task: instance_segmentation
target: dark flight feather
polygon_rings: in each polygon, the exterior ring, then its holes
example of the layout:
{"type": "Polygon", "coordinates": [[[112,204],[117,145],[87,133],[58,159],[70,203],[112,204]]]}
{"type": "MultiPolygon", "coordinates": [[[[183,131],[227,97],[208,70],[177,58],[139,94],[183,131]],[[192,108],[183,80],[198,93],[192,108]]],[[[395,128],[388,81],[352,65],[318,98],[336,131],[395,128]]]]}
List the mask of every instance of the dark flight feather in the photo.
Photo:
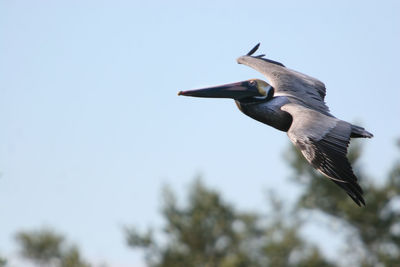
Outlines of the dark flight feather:
{"type": "Polygon", "coordinates": [[[259,43],[251,49],[251,50],[245,55],[250,56],[255,53],[258,49],[260,45],[260,43],[259,43]]]}
{"type": "Polygon", "coordinates": [[[252,56],[258,49],[260,45],[260,43],[259,43],[251,49],[246,55],[246,56],[250,56],[254,58],[257,58],[268,62],[274,64],[284,67],[285,67],[282,63],[272,60],[264,58],[265,54],[261,54],[256,56],[252,56]]]}
{"type": "Polygon", "coordinates": [[[344,189],[347,193],[358,205],[366,205],[362,196],[363,191],[357,182],[357,178],[354,174],[351,166],[346,156],[347,152],[347,149],[350,139],[344,128],[349,127],[347,123],[339,121],[336,127],[330,130],[322,139],[318,140],[309,139],[308,149],[312,148],[314,158],[310,162],[314,167],[329,177],[339,186],[344,189]]]}

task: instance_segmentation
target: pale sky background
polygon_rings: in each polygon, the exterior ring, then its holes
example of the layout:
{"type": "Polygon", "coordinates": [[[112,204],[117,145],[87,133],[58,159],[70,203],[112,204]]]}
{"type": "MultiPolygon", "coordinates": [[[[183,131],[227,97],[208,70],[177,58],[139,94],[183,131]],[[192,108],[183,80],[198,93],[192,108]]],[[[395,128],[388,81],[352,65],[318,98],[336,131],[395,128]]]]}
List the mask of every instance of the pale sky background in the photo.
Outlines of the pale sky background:
{"type": "Polygon", "coordinates": [[[143,265],[142,254],[127,248],[121,229],[122,225],[135,225],[141,228],[162,226],[160,192],[163,184],[169,184],[181,195],[197,175],[201,173],[206,184],[219,190],[236,207],[261,211],[266,204],[265,191],[273,188],[283,199],[292,200],[297,186],[289,183],[290,169],[282,156],[290,144],[286,134],[250,119],[239,112],[232,100],[186,98],[175,95],[180,90],[264,77],[248,67],[236,64],[236,58],[248,52],[256,43],[262,42],[259,52],[292,68],[322,80],[327,86],[327,102],[333,114],[344,120],[357,121],[376,136],[370,140],[363,140],[364,148],[362,167],[378,182],[386,173],[398,154],[394,144],[400,133],[399,53],[400,45],[400,1],[213,1],[44,1],[14,1],[0,0],[0,254],[15,258],[16,248],[13,236],[17,230],[52,226],[80,246],[86,259],[98,262],[105,261],[114,266],[139,266],[143,265]]]}

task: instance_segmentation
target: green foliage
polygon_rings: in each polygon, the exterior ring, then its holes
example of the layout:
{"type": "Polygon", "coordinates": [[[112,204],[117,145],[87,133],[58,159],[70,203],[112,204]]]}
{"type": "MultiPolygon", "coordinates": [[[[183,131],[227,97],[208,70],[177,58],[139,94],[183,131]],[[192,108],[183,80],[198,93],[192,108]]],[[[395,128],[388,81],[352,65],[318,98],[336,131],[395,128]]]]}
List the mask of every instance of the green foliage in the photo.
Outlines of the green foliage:
{"type": "Polygon", "coordinates": [[[270,206],[272,211],[265,216],[256,213],[240,212],[223,200],[220,194],[205,187],[199,180],[192,186],[186,207],[178,205],[174,194],[170,189],[165,189],[163,213],[166,223],[164,231],[164,242],[160,242],[151,230],[142,235],[133,227],[125,229],[129,247],[145,249],[149,266],[221,266],[225,267],[240,266],[338,266],[338,263],[331,263],[321,254],[316,246],[308,244],[299,232],[303,224],[313,222],[298,220],[299,216],[308,218],[308,213],[318,211],[319,214],[337,222],[347,241],[342,247],[341,258],[337,260],[347,266],[371,267],[376,266],[399,266],[400,258],[400,162],[396,162],[387,179],[377,186],[368,179],[357,162],[361,153],[361,146],[356,141],[349,149],[349,158],[365,192],[366,207],[360,208],[335,184],[312,168],[298,151],[292,145],[287,157],[294,171],[293,180],[303,185],[303,191],[291,213],[287,211],[280,201],[271,195],[270,206]]]}
{"type": "Polygon", "coordinates": [[[80,253],[77,247],[73,246],[71,247],[70,247],[61,254],[60,263],[60,267],[88,267],[91,265],[87,263],[81,258],[81,257],[80,253]]]}
{"type": "MultiPolygon", "coordinates": [[[[298,203],[298,210],[318,210],[327,216],[335,219],[351,231],[347,238],[351,244],[356,245],[361,249],[361,257],[356,259],[356,263],[361,266],[394,266],[400,262],[400,212],[399,208],[400,198],[400,163],[396,162],[387,179],[383,181],[383,185],[378,186],[367,180],[361,170],[357,163],[358,158],[361,153],[361,146],[357,143],[350,148],[349,158],[359,178],[365,193],[366,207],[358,208],[345,193],[325,177],[313,170],[299,152],[292,148],[289,154],[290,163],[294,170],[296,179],[301,182],[305,183],[305,189],[298,203]]],[[[348,250],[348,257],[354,261],[354,251],[348,250]]]]}
{"type": "Polygon", "coordinates": [[[4,258],[0,257],[0,267],[6,267],[7,265],[7,260],[4,258]]]}
{"type": "Polygon", "coordinates": [[[16,239],[22,249],[21,254],[24,258],[30,259],[40,264],[46,264],[57,258],[60,258],[60,251],[61,243],[64,241],[62,236],[59,235],[50,230],[46,230],[27,232],[20,232],[16,235],[16,239]]]}
{"type": "Polygon", "coordinates": [[[182,207],[178,205],[174,193],[168,188],[164,190],[163,213],[166,223],[164,230],[165,244],[158,243],[151,231],[141,234],[134,228],[127,228],[126,233],[128,245],[135,248],[141,248],[146,250],[148,266],[220,266],[224,267],[243,266],[335,266],[324,259],[317,248],[306,243],[300,236],[298,232],[299,221],[295,218],[285,221],[289,215],[284,214],[283,204],[271,197],[272,214],[264,217],[254,213],[236,211],[233,206],[223,200],[218,193],[205,187],[198,179],[192,186],[188,198],[188,204],[182,207]]]}
{"type": "Polygon", "coordinates": [[[51,230],[46,229],[35,231],[23,231],[16,234],[15,238],[20,247],[20,254],[25,258],[35,263],[39,266],[75,267],[87,267],[91,266],[81,258],[79,251],[76,246],[69,246],[62,235],[58,234],[51,230]]]}

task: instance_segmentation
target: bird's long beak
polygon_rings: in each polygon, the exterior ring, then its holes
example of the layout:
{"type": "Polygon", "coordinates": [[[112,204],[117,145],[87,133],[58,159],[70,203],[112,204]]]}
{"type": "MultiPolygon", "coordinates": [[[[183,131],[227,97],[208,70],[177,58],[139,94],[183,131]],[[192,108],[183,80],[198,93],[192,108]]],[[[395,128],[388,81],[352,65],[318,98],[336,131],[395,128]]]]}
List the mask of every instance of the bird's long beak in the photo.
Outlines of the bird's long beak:
{"type": "Polygon", "coordinates": [[[198,89],[185,91],[181,91],[177,94],[179,95],[196,97],[217,98],[227,98],[238,99],[255,96],[264,96],[258,89],[257,85],[252,84],[248,81],[243,81],[234,83],[217,86],[198,89]]]}

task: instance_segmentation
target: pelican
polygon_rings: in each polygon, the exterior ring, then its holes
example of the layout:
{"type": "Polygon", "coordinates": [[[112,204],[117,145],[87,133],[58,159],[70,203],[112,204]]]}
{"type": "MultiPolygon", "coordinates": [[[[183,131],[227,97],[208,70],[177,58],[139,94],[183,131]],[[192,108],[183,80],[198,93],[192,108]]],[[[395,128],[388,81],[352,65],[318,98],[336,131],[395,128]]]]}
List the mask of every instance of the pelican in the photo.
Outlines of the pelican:
{"type": "Polygon", "coordinates": [[[264,55],[253,56],[261,44],[259,43],[245,55],[238,58],[236,62],[249,66],[266,76],[270,84],[260,79],[254,79],[212,87],[185,91],[180,91],[178,95],[197,97],[224,98],[234,99],[237,106],[244,114],[258,121],[285,132],[293,144],[297,147],[308,162],[316,169],[346,191],[356,204],[366,206],[362,195],[363,191],[359,184],[350,164],[346,156],[350,138],[370,138],[374,136],[362,127],[354,125],[348,122],[338,119],[331,114],[324,100],[326,93],[325,85],[317,79],[285,67],[282,63],[265,58],[264,55]]]}

